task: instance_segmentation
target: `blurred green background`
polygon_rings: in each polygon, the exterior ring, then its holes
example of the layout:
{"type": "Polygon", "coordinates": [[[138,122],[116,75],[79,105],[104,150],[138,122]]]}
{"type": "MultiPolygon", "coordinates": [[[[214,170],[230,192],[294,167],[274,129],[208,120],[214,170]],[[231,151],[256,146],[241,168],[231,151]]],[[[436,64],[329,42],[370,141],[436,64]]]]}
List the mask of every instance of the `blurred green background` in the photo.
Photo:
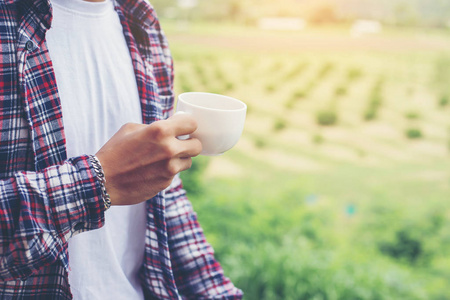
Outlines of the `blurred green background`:
{"type": "Polygon", "coordinates": [[[213,246],[226,274],[245,294],[245,299],[347,299],[450,299],[450,203],[450,83],[450,0],[383,1],[355,0],[316,1],[312,0],[151,0],[160,17],[175,59],[176,92],[202,91],[226,94],[243,100],[249,107],[245,131],[237,146],[222,156],[196,158],[192,170],[181,174],[208,240],[213,246]]]}

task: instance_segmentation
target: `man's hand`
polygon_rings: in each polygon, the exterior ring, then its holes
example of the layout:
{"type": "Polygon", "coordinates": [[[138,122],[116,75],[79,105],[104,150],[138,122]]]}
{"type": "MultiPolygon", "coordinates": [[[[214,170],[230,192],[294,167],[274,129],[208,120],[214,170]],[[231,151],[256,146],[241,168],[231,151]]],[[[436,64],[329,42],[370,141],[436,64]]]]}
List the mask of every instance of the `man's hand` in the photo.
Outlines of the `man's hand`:
{"type": "Polygon", "coordinates": [[[192,162],[191,158],[200,154],[202,147],[200,141],[196,139],[180,140],[176,137],[193,133],[197,127],[196,121],[190,116],[186,114],[177,114],[166,120],[155,122],[149,125],[136,124],[130,123],[123,126],[96,154],[102,165],[106,179],[106,189],[111,198],[112,205],[127,205],[136,204],[151,198],[164,189],[169,186],[176,174],[191,167],[192,162]]]}

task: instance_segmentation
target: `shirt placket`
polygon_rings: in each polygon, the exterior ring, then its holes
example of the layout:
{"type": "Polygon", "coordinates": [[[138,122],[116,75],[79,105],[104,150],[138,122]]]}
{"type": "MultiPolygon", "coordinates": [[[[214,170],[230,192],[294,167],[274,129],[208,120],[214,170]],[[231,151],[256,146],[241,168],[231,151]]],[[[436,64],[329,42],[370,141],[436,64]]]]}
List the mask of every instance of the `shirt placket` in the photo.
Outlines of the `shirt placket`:
{"type": "Polygon", "coordinates": [[[65,142],[60,101],[56,85],[56,81],[45,39],[45,35],[51,24],[51,7],[48,0],[33,0],[32,5],[20,4],[24,6],[24,12],[21,17],[18,32],[18,43],[17,47],[20,94],[30,130],[35,160],[35,170],[39,171],[49,166],[58,164],[66,160],[65,142]]]}

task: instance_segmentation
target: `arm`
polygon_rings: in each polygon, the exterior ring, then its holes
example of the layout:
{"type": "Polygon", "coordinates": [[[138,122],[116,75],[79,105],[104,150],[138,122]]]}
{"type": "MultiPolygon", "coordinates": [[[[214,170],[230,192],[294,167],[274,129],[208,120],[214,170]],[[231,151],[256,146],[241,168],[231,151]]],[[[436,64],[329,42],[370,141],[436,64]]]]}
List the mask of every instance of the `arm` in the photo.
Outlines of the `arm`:
{"type": "Polygon", "coordinates": [[[5,281],[25,278],[42,267],[53,263],[58,259],[62,259],[67,268],[67,240],[76,233],[101,227],[104,222],[104,209],[100,186],[96,179],[96,175],[88,156],[83,156],[68,160],[61,165],[50,167],[38,173],[34,172],[21,172],[9,179],[0,181],[0,280],[5,281]]]}
{"type": "Polygon", "coordinates": [[[197,217],[182,187],[180,178],[175,178],[174,183],[166,192],[166,218],[172,265],[176,282],[181,294],[188,299],[242,299],[242,291],[236,288],[230,280],[224,276],[222,266],[214,259],[214,252],[211,246],[207,243],[202,229],[197,221],[197,217]]]}
{"type": "MultiPolygon", "coordinates": [[[[25,278],[42,267],[61,259],[66,267],[68,266],[67,249],[67,241],[73,234],[99,228],[104,224],[104,208],[101,187],[88,155],[67,160],[63,165],[50,167],[40,172],[19,172],[12,178],[0,181],[0,281],[12,280],[25,278]]],[[[176,116],[167,120],[156,122],[150,125],[128,124],[122,127],[96,154],[102,164],[106,179],[106,187],[113,205],[126,205],[135,204],[151,198],[169,185],[176,173],[190,167],[191,161],[190,157],[199,154],[202,146],[198,140],[179,141],[175,136],[192,133],[196,128],[196,122],[187,116],[176,116]]]]}

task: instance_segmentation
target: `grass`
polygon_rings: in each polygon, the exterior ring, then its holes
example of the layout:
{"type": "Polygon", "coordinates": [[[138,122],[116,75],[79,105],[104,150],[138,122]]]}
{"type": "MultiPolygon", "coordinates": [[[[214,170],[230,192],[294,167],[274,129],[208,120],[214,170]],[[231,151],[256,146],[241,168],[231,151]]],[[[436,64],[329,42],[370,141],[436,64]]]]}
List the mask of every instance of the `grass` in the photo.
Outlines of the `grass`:
{"type": "Polygon", "coordinates": [[[383,35],[361,40],[352,40],[343,28],[310,29],[303,32],[263,32],[253,28],[226,27],[219,24],[194,24],[187,30],[180,31],[173,22],[164,23],[175,59],[177,93],[186,90],[219,92],[239,98],[250,105],[245,131],[237,146],[222,156],[211,158],[201,177],[204,182],[201,193],[190,196],[207,236],[227,273],[250,299],[448,299],[447,288],[449,284],[450,218],[450,143],[447,89],[441,78],[449,68],[441,66],[450,60],[443,54],[449,35],[442,31],[428,33],[388,29],[383,35]],[[331,126],[320,126],[316,113],[324,109],[331,110],[337,118],[331,126]],[[421,248],[412,255],[404,249],[413,249],[419,244],[421,248]]]}

